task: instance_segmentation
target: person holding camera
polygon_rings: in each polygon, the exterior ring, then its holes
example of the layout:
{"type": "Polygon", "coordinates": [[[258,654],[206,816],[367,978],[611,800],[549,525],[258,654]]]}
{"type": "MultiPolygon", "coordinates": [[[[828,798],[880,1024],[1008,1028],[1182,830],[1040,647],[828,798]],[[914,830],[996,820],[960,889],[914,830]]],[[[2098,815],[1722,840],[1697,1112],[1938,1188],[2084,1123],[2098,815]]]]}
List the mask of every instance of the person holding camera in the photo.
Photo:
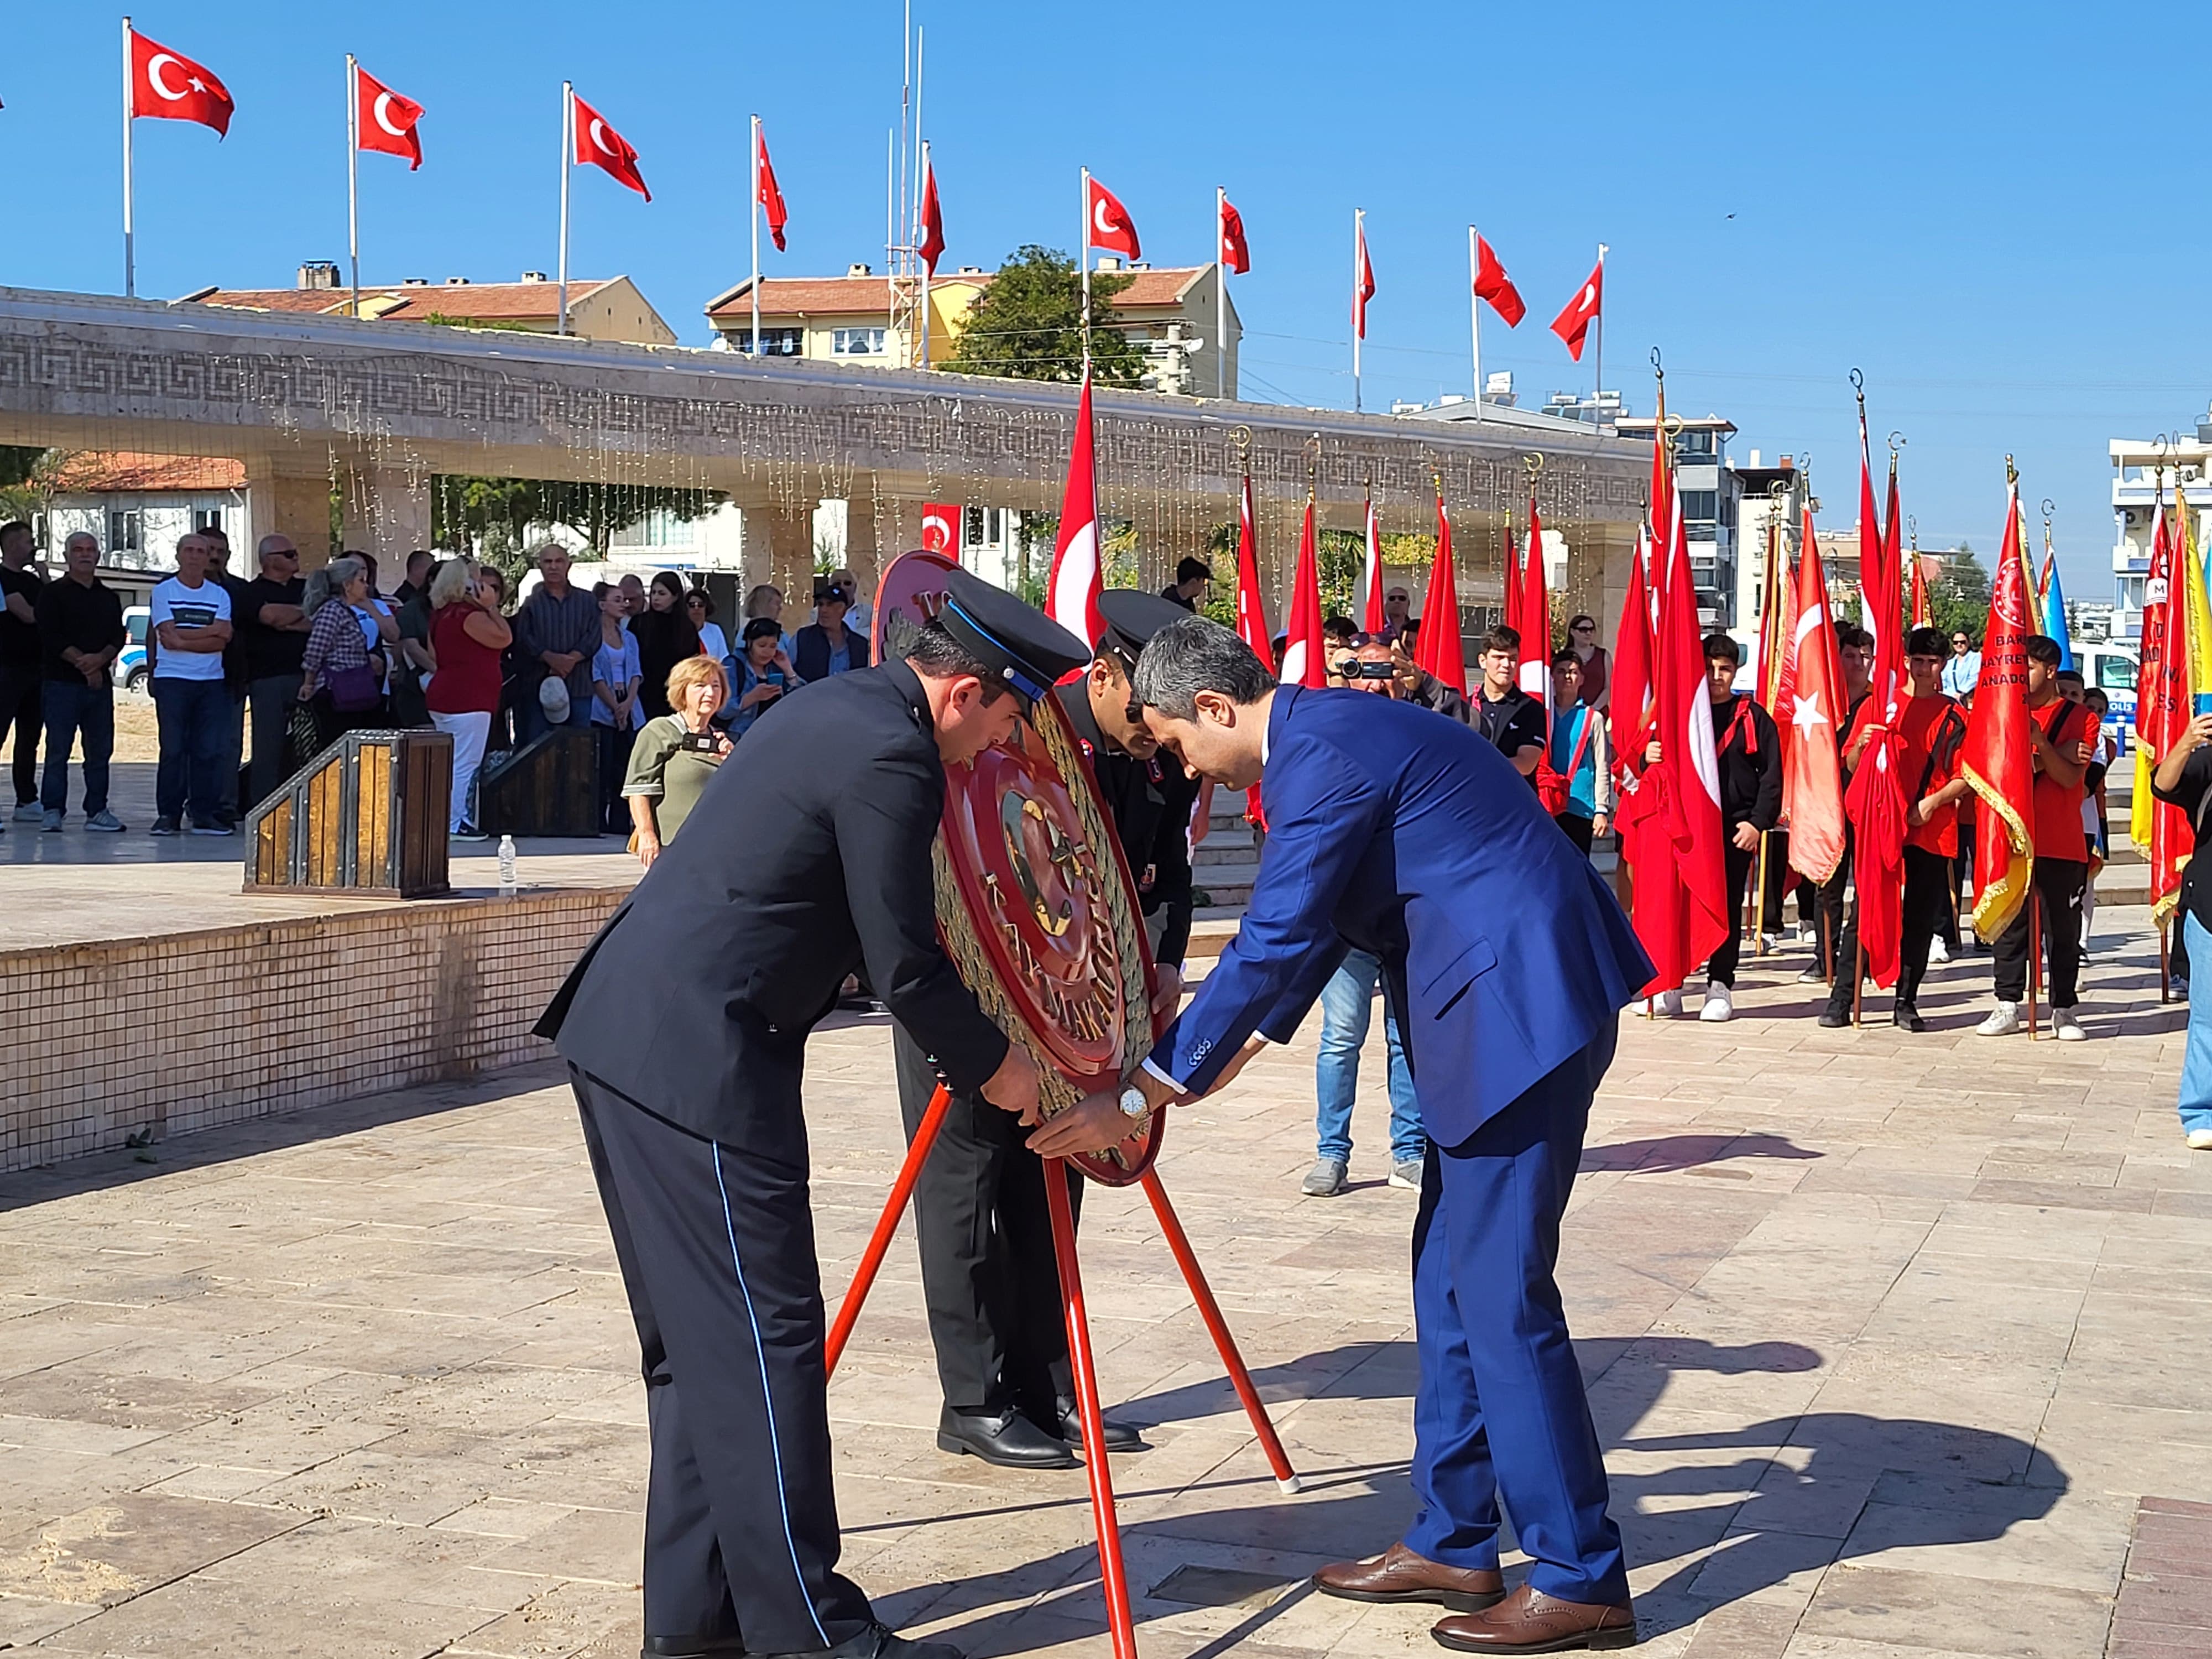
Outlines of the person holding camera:
{"type": "Polygon", "coordinates": [[[794,672],[782,647],[781,624],[773,617],[761,617],[749,621],[744,628],[739,653],[731,661],[737,693],[733,712],[725,723],[733,738],[745,734],[765,710],[805,681],[794,672]]]}
{"type": "Polygon", "coordinates": [[[727,698],[727,685],[722,665],[702,655],[682,659],[667,673],[665,695],[674,713],[648,720],[636,732],[622,792],[628,803],[633,823],[631,847],[643,867],[650,868],[666,842],[673,838],[732,747],[732,739],[713,719],[727,698]]]}

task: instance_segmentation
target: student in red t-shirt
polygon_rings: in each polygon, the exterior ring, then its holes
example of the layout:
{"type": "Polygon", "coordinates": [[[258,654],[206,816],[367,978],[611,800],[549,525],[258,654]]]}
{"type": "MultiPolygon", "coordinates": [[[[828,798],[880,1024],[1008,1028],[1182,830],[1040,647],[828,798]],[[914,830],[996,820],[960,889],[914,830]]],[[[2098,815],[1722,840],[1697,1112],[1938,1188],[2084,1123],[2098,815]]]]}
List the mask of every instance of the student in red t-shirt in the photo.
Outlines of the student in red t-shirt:
{"type": "MultiPolygon", "coordinates": [[[[2094,716],[2061,696],[2057,683],[2062,653],[2055,640],[2034,635],[2026,641],[2027,707],[2034,773],[2029,828],[2034,853],[2033,885],[2049,963],[2049,994],[2053,1034],[2063,1042],[2085,1039],[2076,1012],[2082,897],[2088,870],[2087,845],[2081,818],[2087,767],[2094,754],[2094,716]]],[[[1976,1028],[1980,1036],[2002,1036],[2020,1030],[2028,963],[2030,907],[2024,903],[2011,927],[1993,942],[1997,1008],[1976,1028]]]]}

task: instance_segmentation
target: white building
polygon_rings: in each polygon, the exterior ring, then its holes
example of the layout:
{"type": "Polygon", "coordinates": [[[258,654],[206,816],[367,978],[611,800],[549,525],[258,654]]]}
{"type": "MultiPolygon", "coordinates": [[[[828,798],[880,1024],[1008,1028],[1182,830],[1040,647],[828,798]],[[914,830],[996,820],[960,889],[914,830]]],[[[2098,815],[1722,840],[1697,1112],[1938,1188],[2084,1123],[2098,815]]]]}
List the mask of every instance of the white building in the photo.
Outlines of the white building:
{"type": "MultiPolygon", "coordinates": [[[[1738,513],[1741,489],[1736,471],[1727,461],[1726,443],[1737,429],[1732,422],[1717,416],[1682,418],[1669,415],[1669,425],[1674,428],[1675,487],[1679,494],[1690,562],[1702,625],[1723,630],[1735,628],[1743,614],[1739,599],[1738,513]]],[[[1656,417],[1623,415],[1613,423],[1620,435],[1651,441],[1656,432],[1656,417]]]]}
{"type": "Polygon", "coordinates": [[[2117,641],[2139,641],[2145,579],[2148,573],[2153,534],[2152,515],[2160,466],[2165,469],[2165,495],[2170,511],[2176,482],[2190,495],[2199,556],[2212,544],[2212,489],[2206,485],[2208,464],[2212,464],[2212,410],[2197,422],[2195,434],[2172,443],[2140,440],[2112,440],[2107,449],[2116,473],[2111,493],[2117,534],[2112,558],[2115,587],[2112,637],[2117,641]]]}
{"type": "Polygon", "coordinates": [[[1747,663],[1753,659],[1764,612],[1770,525],[1776,528],[1784,571],[1801,537],[1806,496],[1806,476],[1790,454],[1781,454],[1772,466],[1763,465],[1761,451],[1753,449],[1745,465],[1728,467],[1735,505],[1734,609],[1729,629],[1746,650],[1747,663]]]}

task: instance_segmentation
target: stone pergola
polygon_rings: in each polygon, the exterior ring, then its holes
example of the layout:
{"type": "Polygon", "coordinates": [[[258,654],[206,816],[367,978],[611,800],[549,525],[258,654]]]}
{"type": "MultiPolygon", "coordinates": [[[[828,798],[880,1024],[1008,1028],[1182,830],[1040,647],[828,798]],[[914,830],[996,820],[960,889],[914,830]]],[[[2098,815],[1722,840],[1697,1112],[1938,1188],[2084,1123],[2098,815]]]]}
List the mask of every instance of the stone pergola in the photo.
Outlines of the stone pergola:
{"type": "MultiPolygon", "coordinates": [[[[726,353],[0,288],[0,442],[235,458],[246,466],[252,534],[282,529],[315,562],[329,554],[331,490],[341,493],[346,541],[387,556],[429,544],[429,481],[435,474],[484,474],[706,488],[724,491],[746,514],[746,580],[788,580],[812,568],[812,511],[823,498],[848,501],[848,556],[866,581],[879,556],[918,544],[921,503],[936,499],[1020,510],[1057,509],[1073,426],[1076,391],[1068,386],[745,357],[726,353]]],[[[1135,525],[1142,574],[1152,584],[1235,517],[1242,477],[1249,471],[1267,563],[1286,573],[1309,489],[1323,526],[1358,529],[1370,490],[1385,530],[1430,532],[1438,484],[1453,515],[1463,603],[1494,598],[1502,524],[1528,500],[1530,456],[1542,457],[1536,488],[1546,523],[1570,543],[1566,603],[1607,612],[1618,600],[1649,464],[1649,445],[1516,410],[1478,422],[1332,412],[1116,391],[1096,395],[1101,513],[1135,525]]]]}

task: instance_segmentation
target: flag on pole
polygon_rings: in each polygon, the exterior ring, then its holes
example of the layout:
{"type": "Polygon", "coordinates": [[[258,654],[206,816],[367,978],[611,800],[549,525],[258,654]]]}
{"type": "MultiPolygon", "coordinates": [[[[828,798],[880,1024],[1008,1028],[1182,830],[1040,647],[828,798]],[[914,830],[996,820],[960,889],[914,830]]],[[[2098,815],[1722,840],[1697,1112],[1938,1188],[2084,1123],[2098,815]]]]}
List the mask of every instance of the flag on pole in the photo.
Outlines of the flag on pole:
{"type": "Polygon", "coordinates": [[[1771,653],[1771,665],[1761,668],[1765,706],[1777,721],[1784,746],[1789,740],[1791,700],[1795,695],[1797,654],[1797,625],[1802,611],[1802,599],[1795,572],[1790,568],[1778,528],[1775,614],[1768,637],[1771,653]]]}
{"type": "Polygon", "coordinates": [[[757,204],[763,212],[774,245],[779,252],[787,251],[786,226],[787,222],[787,210],[775,173],[766,142],[764,126],[755,121],[757,179],[757,204]]]}
{"type": "Polygon", "coordinates": [[[1356,337],[1364,340],[1366,331],[1365,325],[1367,305],[1377,290],[1364,230],[1364,219],[1355,216],[1355,273],[1352,322],[1356,337]]]}
{"type": "Polygon", "coordinates": [[[2058,643],[2060,650],[2060,669],[2075,670],[2078,665],[2071,647],[2063,585],[2047,537],[2041,585],[2041,632],[2058,643]]]}
{"type": "Polygon", "coordinates": [[[1275,672],[1272,631],[1266,617],[1258,566],[1250,477],[1248,472],[1243,478],[1240,509],[1236,611],[1237,632],[1272,676],[1275,672]]]}
{"type": "MultiPolygon", "coordinates": [[[[945,244],[940,206],[934,175],[933,160],[925,159],[920,221],[920,234],[915,252],[929,275],[933,276],[945,244]]],[[[778,234],[777,246],[782,246],[780,233],[781,218],[771,217],[772,234],[778,234]]],[[[781,195],[777,197],[779,214],[781,210],[781,195]]],[[[773,175],[764,173],[764,179],[773,175]]]]}
{"type": "Polygon", "coordinates": [[[1279,678],[1279,683],[1320,690],[1326,684],[1325,639],[1319,587],[1314,501],[1310,492],[1304,514],[1286,627],[1286,639],[1279,678]]]}
{"type": "Polygon", "coordinates": [[[579,164],[595,165],[651,202],[652,197],[637,164],[639,156],[635,148],[609,125],[599,113],[580,97],[572,94],[574,128],[574,161],[579,164]]]}
{"type": "Polygon", "coordinates": [[[1790,822],[1789,863],[1815,885],[1826,884],[1843,860],[1846,840],[1838,723],[1845,710],[1844,683],[1809,501],[1804,513],[1794,600],[1796,617],[1778,708],[1784,731],[1784,811],[1790,822]]]}
{"type": "Polygon", "coordinates": [[[1419,621],[1414,663],[1437,680],[1465,696],[1467,690],[1463,651],[1455,591],[1455,560],[1449,520],[1439,486],[1437,500],[1437,537],[1431,577],[1419,621]]]}
{"type": "Polygon", "coordinates": [[[1219,260],[1227,270],[1236,274],[1246,274],[1249,269],[1249,252],[1243,221],[1238,211],[1224,195],[1220,199],[1219,260]]]}
{"type": "MultiPolygon", "coordinates": [[[[1506,624],[1519,632],[1522,641],[1516,682],[1522,691],[1539,699],[1549,709],[1551,703],[1551,678],[1548,670],[1552,636],[1542,530],[1536,501],[1532,491],[1528,511],[1529,525],[1506,597],[1506,624]]],[[[1510,551],[1510,532],[1508,529],[1508,548],[1510,551]]]]}
{"type": "Polygon", "coordinates": [[[1364,556],[1362,578],[1361,629],[1371,637],[1378,638],[1388,623],[1384,608],[1382,558],[1374,503],[1370,493],[1366,501],[1364,514],[1364,556]]]}
{"type": "Polygon", "coordinates": [[[1914,629],[1932,626],[1932,610],[1923,559],[1916,545],[1911,551],[1911,624],[1914,629]]]}
{"type": "Polygon", "coordinates": [[[411,172],[422,165],[422,147],[416,125],[424,112],[423,106],[387,88],[356,64],[357,146],[362,151],[394,155],[410,160],[411,172]]]}
{"type": "Polygon", "coordinates": [[[1081,388],[1049,581],[1046,614],[1085,641],[1097,641],[1103,629],[1098,600],[1103,587],[1096,504],[1091,386],[1087,375],[1081,388]]]}
{"type": "Polygon", "coordinates": [[[2196,839],[2190,815],[2183,807],[2154,799],[2151,775],[2159,761],[2179,742],[2204,697],[2212,696],[2212,606],[2197,556],[2188,503],[2177,488],[2175,525],[2170,534],[2162,499],[2155,503],[2154,546],[2145,584],[2138,700],[2136,775],[2130,805],[2130,837],[2146,850],[2150,867],[2149,893],[2154,925],[2164,927],[2179,902],[2184,868],[2191,856],[2196,839]]]}
{"type": "Polygon", "coordinates": [[[1588,279],[1551,324],[1551,330],[1565,343],[1573,361],[1579,362],[1590,325],[1601,314],[1604,264],[1601,258],[1588,279]]]}
{"type": "MultiPolygon", "coordinates": [[[[1859,947],[1878,988],[1895,983],[1901,959],[1901,906],[1906,802],[1902,776],[1902,720],[1905,695],[1901,629],[1902,600],[1894,557],[1898,489],[1893,459],[1886,523],[1875,520],[1866,424],[1862,404],[1861,574],[1863,617],[1874,635],[1869,694],[1862,707],[1859,722],[1868,737],[1848,787],[1844,809],[1853,829],[1854,881],[1859,904],[1859,947]]],[[[1856,971],[1856,964],[1842,964],[1838,971],[1856,971]]]]}
{"type": "Polygon", "coordinates": [[[129,114],[131,118],[179,119],[205,125],[224,137],[236,106],[220,78],[203,65],[134,31],[131,34],[131,94],[129,114]]]}
{"type": "Polygon", "coordinates": [[[959,556],[963,510],[960,503],[927,502],[923,505],[921,518],[921,544],[923,550],[957,561],[959,556]]]}
{"type": "Polygon", "coordinates": [[[1094,177],[1088,178],[1089,240],[1091,246],[1121,253],[1133,261],[1141,258],[1140,242],[1132,219],[1116,196],[1094,177]]]}
{"type": "Polygon", "coordinates": [[[1994,940],[2014,921],[2027,900],[2034,861],[2032,833],[2033,751],[2025,697],[2027,638],[2034,632],[2027,572],[2021,556],[2021,522],[2017,481],[2009,488],[2003,554],[1998,558],[1982,651],[1982,663],[1961,756],[1961,769],[1978,798],[1975,842],[1977,898],[1972,921],[1984,940],[1994,940]]]}
{"type": "Polygon", "coordinates": [[[1525,303],[1486,238],[1477,235],[1478,268],[1473,290],[1477,297],[1489,303],[1509,327],[1515,327],[1525,314],[1525,303]]]}
{"type": "Polygon", "coordinates": [[[1653,647],[1650,599],[1646,578],[1651,557],[1648,526],[1639,526],[1613,653],[1608,714],[1609,735],[1616,767],[1627,775],[1642,769],[1644,749],[1650,738],[1650,672],[1653,647]]]}

